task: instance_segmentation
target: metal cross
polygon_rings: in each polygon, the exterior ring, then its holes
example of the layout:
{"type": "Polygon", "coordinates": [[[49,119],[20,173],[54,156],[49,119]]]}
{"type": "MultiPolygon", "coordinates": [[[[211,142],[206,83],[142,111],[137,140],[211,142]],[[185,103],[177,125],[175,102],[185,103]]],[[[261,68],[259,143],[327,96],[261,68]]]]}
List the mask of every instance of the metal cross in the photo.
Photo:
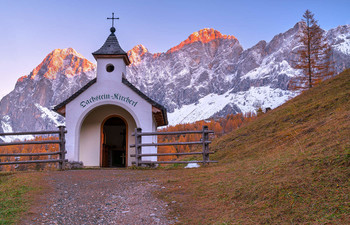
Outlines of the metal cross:
{"type": "Polygon", "coordinates": [[[120,18],[115,18],[114,15],[114,13],[112,13],[112,18],[108,18],[106,19],[111,19],[112,21],[112,27],[114,27],[114,20],[118,19],[120,18]]]}
{"type": "Polygon", "coordinates": [[[122,164],[125,164],[125,157],[126,159],[125,153],[121,153],[123,154],[120,156],[122,159],[122,164]]]}

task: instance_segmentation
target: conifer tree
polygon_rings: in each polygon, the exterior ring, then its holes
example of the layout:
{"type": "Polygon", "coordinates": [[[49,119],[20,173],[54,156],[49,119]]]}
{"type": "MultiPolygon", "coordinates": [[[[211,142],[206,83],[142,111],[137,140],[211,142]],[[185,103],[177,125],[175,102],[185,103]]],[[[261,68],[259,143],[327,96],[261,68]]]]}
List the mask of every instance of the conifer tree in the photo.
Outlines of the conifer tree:
{"type": "Polygon", "coordinates": [[[296,50],[295,54],[297,59],[294,63],[293,67],[301,70],[301,76],[298,76],[291,80],[290,85],[291,89],[309,89],[323,80],[330,77],[335,73],[332,67],[331,58],[331,51],[323,35],[323,31],[318,24],[317,20],[314,19],[314,14],[307,9],[303,16],[302,23],[302,31],[299,36],[300,46],[296,50]]]}

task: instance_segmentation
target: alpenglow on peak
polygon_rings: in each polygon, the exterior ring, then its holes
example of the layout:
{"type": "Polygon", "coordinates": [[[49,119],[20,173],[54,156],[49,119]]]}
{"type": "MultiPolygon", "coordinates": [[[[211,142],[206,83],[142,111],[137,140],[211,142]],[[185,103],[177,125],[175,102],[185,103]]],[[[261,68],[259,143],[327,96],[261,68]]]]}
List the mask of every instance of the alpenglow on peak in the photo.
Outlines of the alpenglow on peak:
{"type": "Polygon", "coordinates": [[[193,33],[184,41],[183,41],[178,45],[174,47],[167,51],[167,53],[174,52],[180,49],[186,45],[196,42],[208,43],[214,40],[219,39],[228,39],[237,40],[237,38],[235,36],[231,35],[224,35],[222,34],[218,31],[212,28],[205,28],[193,33]]]}

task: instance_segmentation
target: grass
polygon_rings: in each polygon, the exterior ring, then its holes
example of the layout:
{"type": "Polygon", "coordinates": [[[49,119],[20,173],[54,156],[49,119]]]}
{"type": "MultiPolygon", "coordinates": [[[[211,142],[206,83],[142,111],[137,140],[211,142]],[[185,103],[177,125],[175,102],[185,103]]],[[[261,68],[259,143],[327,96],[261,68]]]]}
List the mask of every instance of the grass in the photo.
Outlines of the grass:
{"type": "Polygon", "coordinates": [[[182,170],[170,170],[168,176],[162,178],[164,184],[168,188],[160,193],[161,197],[170,202],[175,200],[177,204],[171,204],[174,215],[180,216],[180,223],[187,224],[316,224],[350,224],[350,84],[350,69],[335,78],[325,82],[309,91],[307,91],[274,110],[267,113],[236,131],[214,141],[210,148],[216,152],[211,159],[220,160],[219,164],[198,169],[182,170]]]}
{"type": "Polygon", "coordinates": [[[12,224],[17,222],[21,216],[29,207],[33,195],[37,190],[36,186],[40,177],[40,173],[36,172],[26,173],[24,172],[18,173],[0,172],[0,224],[12,224]]]}

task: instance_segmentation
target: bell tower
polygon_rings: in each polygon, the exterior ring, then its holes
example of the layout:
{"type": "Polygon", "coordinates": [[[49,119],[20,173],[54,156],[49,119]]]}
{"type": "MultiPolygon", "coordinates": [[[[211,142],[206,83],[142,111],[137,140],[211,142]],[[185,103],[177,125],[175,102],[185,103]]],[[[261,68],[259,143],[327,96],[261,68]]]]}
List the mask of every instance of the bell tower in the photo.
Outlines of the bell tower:
{"type": "Polygon", "coordinates": [[[92,53],[97,62],[97,82],[99,83],[103,82],[104,83],[122,83],[122,75],[126,73],[126,66],[130,64],[130,61],[128,57],[126,52],[120,47],[119,43],[115,34],[114,20],[119,19],[114,17],[114,13],[112,13],[112,18],[106,18],[112,20],[112,26],[110,29],[111,34],[110,34],[105,42],[102,47],[98,50],[92,53]]]}

